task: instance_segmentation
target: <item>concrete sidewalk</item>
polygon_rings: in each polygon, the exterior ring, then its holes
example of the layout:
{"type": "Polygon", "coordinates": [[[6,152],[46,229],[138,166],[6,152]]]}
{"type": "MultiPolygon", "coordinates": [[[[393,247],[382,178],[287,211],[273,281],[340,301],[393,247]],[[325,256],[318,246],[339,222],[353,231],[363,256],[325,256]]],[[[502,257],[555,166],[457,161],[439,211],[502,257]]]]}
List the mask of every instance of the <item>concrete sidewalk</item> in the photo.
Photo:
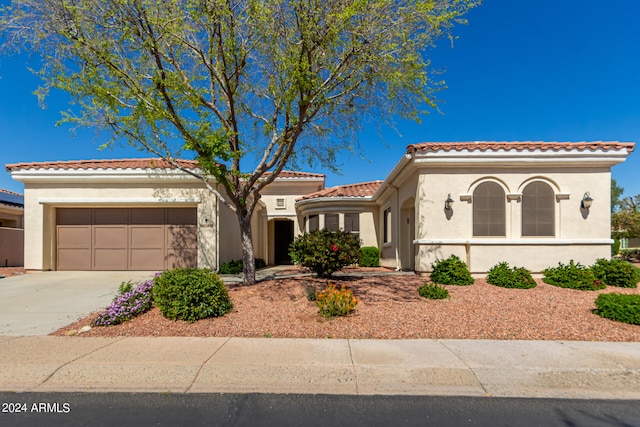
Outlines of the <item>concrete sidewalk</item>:
{"type": "Polygon", "coordinates": [[[114,391],[192,393],[234,392],[382,395],[438,395],[626,399],[640,399],[640,343],[460,340],[375,340],[171,337],[120,338],[27,336],[0,336],[0,391],[73,391],[102,392],[114,391]]]}

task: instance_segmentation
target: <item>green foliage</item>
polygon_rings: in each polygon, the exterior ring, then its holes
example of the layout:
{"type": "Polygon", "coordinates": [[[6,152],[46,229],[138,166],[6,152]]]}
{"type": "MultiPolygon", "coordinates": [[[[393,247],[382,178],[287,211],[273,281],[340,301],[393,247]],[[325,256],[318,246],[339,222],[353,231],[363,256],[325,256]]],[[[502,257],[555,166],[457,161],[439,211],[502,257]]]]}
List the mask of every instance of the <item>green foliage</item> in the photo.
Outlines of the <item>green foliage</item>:
{"type": "Polygon", "coordinates": [[[620,255],[623,260],[632,261],[636,261],[640,260],[640,249],[624,249],[620,251],[620,255]]]}
{"type": "MultiPolygon", "coordinates": [[[[219,268],[218,274],[239,274],[243,272],[243,261],[240,259],[234,260],[227,262],[221,264],[219,268]]],[[[262,258],[257,258],[253,261],[255,262],[256,269],[263,268],[266,266],[266,262],[262,258]]]]}
{"type": "Polygon", "coordinates": [[[597,279],[592,269],[570,260],[569,264],[565,265],[559,262],[557,267],[543,270],[544,276],[543,281],[548,284],[560,287],[581,290],[596,290],[605,288],[606,286],[602,281],[597,279]]]}
{"type": "Polygon", "coordinates": [[[374,246],[367,246],[361,248],[361,254],[359,264],[362,267],[376,267],[380,266],[380,253],[378,248],[374,246]]]}
{"type": "Polygon", "coordinates": [[[357,264],[360,256],[360,241],[357,236],[352,233],[341,231],[334,231],[323,229],[308,233],[306,233],[297,237],[292,243],[289,249],[289,254],[292,260],[295,264],[310,268],[317,273],[318,277],[327,278],[331,277],[332,273],[341,269],[345,266],[357,264]]]}
{"type": "Polygon", "coordinates": [[[431,281],[438,284],[451,285],[470,285],[474,283],[474,280],[469,271],[466,264],[455,255],[451,255],[450,257],[444,260],[438,260],[432,264],[431,281]]]}
{"type": "Polygon", "coordinates": [[[594,312],[602,317],[617,321],[623,322],[636,325],[640,325],[640,295],[630,295],[614,293],[608,293],[599,295],[595,302],[596,308],[594,312]]]}
{"type": "Polygon", "coordinates": [[[329,282],[326,288],[322,291],[316,293],[316,303],[322,316],[326,318],[347,315],[354,310],[358,302],[358,298],[354,297],[352,291],[346,289],[344,285],[342,285],[339,291],[334,283],[329,282]]]}
{"type": "Polygon", "coordinates": [[[308,284],[305,286],[305,290],[306,296],[308,301],[316,301],[317,299],[317,292],[316,287],[312,284],[308,284]]]}
{"type": "Polygon", "coordinates": [[[625,261],[617,259],[613,259],[609,260],[605,259],[598,259],[594,265],[591,268],[596,278],[608,286],[614,286],[626,288],[636,288],[640,278],[638,271],[633,265],[625,261]]]}
{"type": "Polygon", "coordinates": [[[437,284],[426,283],[418,288],[418,294],[423,297],[434,300],[441,299],[448,299],[450,298],[448,290],[444,287],[437,284]]]}
{"type": "Polygon", "coordinates": [[[620,250],[621,243],[619,239],[615,237],[614,242],[611,246],[611,256],[616,256],[619,254],[620,250]]]}
{"type": "Polygon", "coordinates": [[[118,289],[118,295],[120,295],[124,294],[133,290],[134,286],[133,282],[130,280],[126,282],[121,282],[118,289]]]}
{"type": "MultiPolygon", "coordinates": [[[[440,39],[454,40],[452,32],[468,10],[481,3],[477,0],[398,2],[383,0],[359,1],[301,1],[204,2],[200,0],[162,1],[141,0],[136,2],[88,0],[66,1],[12,0],[12,6],[0,7],[0,46],[3,54],[26,52],[43,59],[41,68],[35,71],[44,82],[37,93],[42,104],[52,88],[66,92],[76,107],[61,120],[71,126],[105,130],[106,146],[124,142],[170,161],[173,167],[186,167],[175,158],[194,158],[199,164],[189,172],[206,183],[212,176],[226,192],[231,210],[237,214],[242,237],[250,241],[250,222],[261,193],[291,162],[304,161],[335,169],[337,151],[354,148],[355,137],[369,117],[381,124],[393,122],[398,117],[419,121],[428,107],[436,108],[436,92],[446,87],[427,55],[440,39]]],[[[255,284],[255,277],[246,276],[245,284],[255,284]]]]}
{"type": "Polygon", "coordinates": [[[488,283],[505,288],[511,288],[528,289],[536,287],[536,283],[531,275],[530,271],[522,267],[516,267],[510,268],[509,264],[505,262],[501,262],[491,268],[488,272],[486,279],[488,283]]]}
{"type": "Polygon", "coordinates": [[[233,306],[223,282],[215,273],[208,269],[186,268],[165,271],[154,279],[153,295],[154,303],[160,310],[165,317],[174,320],[185,320],[189,322],[193,322],[204,318],[222,316],[231,310],[233,306]]]}

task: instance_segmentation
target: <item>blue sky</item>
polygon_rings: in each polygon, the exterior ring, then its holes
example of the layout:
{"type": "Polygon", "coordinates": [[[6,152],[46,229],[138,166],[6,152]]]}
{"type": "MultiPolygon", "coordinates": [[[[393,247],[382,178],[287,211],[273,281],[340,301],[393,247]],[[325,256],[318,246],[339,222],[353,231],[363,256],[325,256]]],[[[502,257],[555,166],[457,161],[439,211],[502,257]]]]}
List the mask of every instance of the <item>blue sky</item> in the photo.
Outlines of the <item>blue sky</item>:
{"type": "MultiPolygon", "coordinates": [[[[311,171],[327,173],[326,185],[330,186],[385,178],[402,155],[407,144],[431,141],[474,141],[483,140],[516,141],[538,140],[551,141],[591,141],[595,140],[640,141],[640,25],[636,24],[640,13],[640,1],[633,0],[515,0],[485,0],[484,4],[468,13],[468,26],[459,26],[455,32],[458,37],[453,50],[446,41],[429,54],[435,66],[444,70],[448,89],[439,93],[441,115],[436,111],[423,118],[422,123],[398,122],[395,130],[384,130],[382,137],[376,132],[364,132],[359,136],[363,156],[346,153],[339,158],[342,174],[332,174],[320,168],[311,171]]],[[[32,93],[38,86],[38,79],[28,72],[26,57],[0,58],[0,164],[20,162],[102,158],[147,157],[145,153],[129,147],[98,151],[93,130],[79,130],[74,138],[69,128],[55,126],[61,111],[67,109],[67,99],[63,94],[50,97],[45,110],[41,109],[32,93]]],[[[628,196],[640,194],[640,146],[624,163],[613,168],[613,176],[628,196]]],[[[11,179],[3,167],[0,171],[0,188],[23,192],[22,184],[11,179]]]]}

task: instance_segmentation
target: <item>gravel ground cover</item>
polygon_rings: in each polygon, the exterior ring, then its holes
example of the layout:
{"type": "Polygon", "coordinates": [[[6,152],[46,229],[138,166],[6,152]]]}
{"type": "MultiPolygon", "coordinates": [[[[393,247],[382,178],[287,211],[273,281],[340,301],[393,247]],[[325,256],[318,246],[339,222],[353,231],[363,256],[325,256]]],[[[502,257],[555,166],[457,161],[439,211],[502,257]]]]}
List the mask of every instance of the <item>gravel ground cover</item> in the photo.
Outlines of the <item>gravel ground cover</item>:
{"type": "MultiPolygon", "coordinates": [[[[597,291],[582,291],[560,288],[548,285],[537,279],[537,287],[532,289],[506,289],[489,284],[483,279],[476,279],[472,286],[446,286],[451,296],[449,300],[429,300],[417,295],[417,288],[427,281],[427,277],[416,275],[365,276],[372,270],[365,270],[361,276],[340,278],[334,281],[339,285],[344,283],[360,300],[354,312],[346,317],[327,319],[320,316],[314,302],[308,300],[306,288],[312,286],[319,290],[326,286],[326,280],[309,277],[289,277],[263,281],[252,287],[230,284],[228,290],[234,305],[233,311],[222,317],[206,319],[193,323],[167,320],[156,307],[131,321],[112,327],[95,327],[81,336],[154,336],[233,337],[405,339],[414,338],[448,339],[551,340],[615,341],[640,341],[640,326],[612,321],[593,314],[594,302],[598,294],[615,292],[629,294],[639,294],[640,290],[610,287],[597,291]]],[[[89,325],[97,312],[51,334],[53,335],[73,335],[84,326],[89,325]]],[[[359,269],[351,269],[351,273],[358,274],[359,269]]]]}

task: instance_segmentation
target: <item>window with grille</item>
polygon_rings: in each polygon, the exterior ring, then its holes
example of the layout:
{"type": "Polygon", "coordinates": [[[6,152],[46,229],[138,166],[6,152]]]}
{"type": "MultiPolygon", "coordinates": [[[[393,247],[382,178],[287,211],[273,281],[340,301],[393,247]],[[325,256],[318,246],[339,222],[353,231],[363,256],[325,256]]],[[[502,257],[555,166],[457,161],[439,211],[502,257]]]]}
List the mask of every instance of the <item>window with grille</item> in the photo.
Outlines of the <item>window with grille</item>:
{"type": "Polygon", "coordinates": [[[276,209],[285,209],[286,207],[286,200],[283,198],[277,198],[276,201],[276,209]]]}
{"type": "Polygon", "coordinates": [[[547,184],[543,182],[537,181],[529,184],[524,188],[522,196],[522,236],[555,236],[555,202],[553,189],[547,184]]]}
{"type": "Polygon", "coordinates": [[[491,236],[506,236],[506,211],[505,206],[506,202],[505,193],[501,186],[493,182],[486,182],[477,186],[473,194],[473,235],[482,237],[491,236]]]}

